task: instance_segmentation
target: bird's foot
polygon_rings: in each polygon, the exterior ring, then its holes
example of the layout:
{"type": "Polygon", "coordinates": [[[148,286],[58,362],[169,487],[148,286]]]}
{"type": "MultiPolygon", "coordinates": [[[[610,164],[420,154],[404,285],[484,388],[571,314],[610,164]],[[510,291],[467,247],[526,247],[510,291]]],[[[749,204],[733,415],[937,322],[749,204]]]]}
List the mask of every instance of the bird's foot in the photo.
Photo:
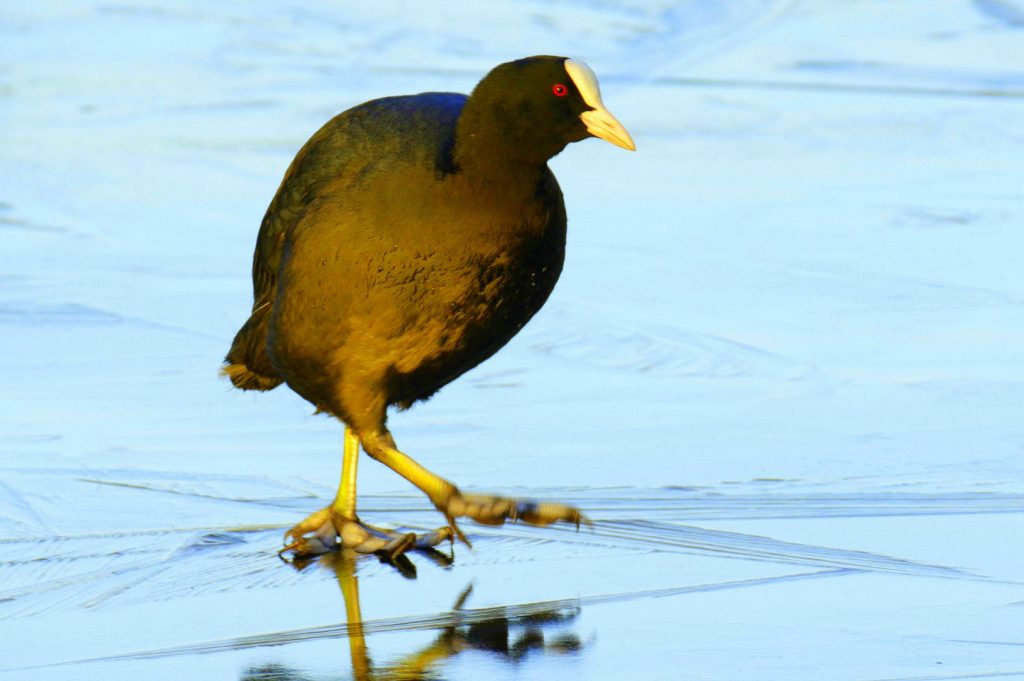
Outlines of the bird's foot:
{"type": "Polygon", "coordinates": [[[447,517],[451,531],[469,546],[468,541],[456,524],[454,518],[467,517],[483,524],[494,525],[503,525],[506,521],[521,522],[533,525],[542,526],[557,522],[573,523],[578,529],[581,524],[591,525],[590,520],[575,507],[562,504],[479,494],[464,494],[452,485],[442,498],[433,500],[436,507],[447,517]]]}
{"type": "Polygon", "coordinates": [[[453,539],[455,529],[444,527],[424,534],[404,533],[368,525],[355,517],[345,518],[329,506],[314,513],[286,532],[284,538],[285,546],[279,553],[289,553],[294,557],[315,556],[341,548],[349,548],[359,553],[375,554],[392,562],[410,549],[425,549],[453,539]]]}

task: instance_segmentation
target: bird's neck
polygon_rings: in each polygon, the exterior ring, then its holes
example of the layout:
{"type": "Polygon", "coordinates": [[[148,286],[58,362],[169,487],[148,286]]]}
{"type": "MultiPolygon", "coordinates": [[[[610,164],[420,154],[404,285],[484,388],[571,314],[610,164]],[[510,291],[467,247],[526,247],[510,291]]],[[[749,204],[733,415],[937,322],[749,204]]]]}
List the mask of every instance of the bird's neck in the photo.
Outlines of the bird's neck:
{"type": "Polygon", "coordinates": [[[524,130],[504,111],[493,106],[481,105],[471,97],[460,115],[456,130],[453,158],[455,166],[467,175],[484,182],[497,182],[511,191],[518,187],[531,192],[540,179],[546,167],[547,161],[562,149],[541,148],[531,130],[524,130]]]}

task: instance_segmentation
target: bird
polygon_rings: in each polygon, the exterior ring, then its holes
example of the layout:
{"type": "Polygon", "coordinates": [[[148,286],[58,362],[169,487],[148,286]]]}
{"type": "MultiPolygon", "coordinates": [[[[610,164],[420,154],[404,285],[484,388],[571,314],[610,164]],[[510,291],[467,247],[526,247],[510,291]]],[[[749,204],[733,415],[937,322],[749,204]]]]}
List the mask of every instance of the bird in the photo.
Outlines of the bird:
{"type": "Polygon", "coordinates": [[[550,296],[564,265],[567,218],[562,191],[547,162],[571,143],[594,137],[635,152],[630,134],[603,103],[597,76],[583,60],[544,54],[497,65],[468,94],[436,92],[372,99],[330,119],[302,146],[288,168],[261,222],[252,263],[253,301],[250,315],[234,338],[220,371],[237,389],[266,391],[283,384],[345,426],[341,480],[334,500],[285,532],[283,552],[305,557],[343,548],[393,559],[407,551],[457,539],[470,543],[456,521],[461,517],[496,526],[514,520],[536,525],[589,522],[577,508],[559,503],[467,493],[399,450],[387,426],[388,409],[403,410],[423,400],[494,354],[524,327],[550,296]],[[356,476],[360,448],[423,491],[447,523],[424,534],[399,532],[362,522],[356,512],[356,476]]]}

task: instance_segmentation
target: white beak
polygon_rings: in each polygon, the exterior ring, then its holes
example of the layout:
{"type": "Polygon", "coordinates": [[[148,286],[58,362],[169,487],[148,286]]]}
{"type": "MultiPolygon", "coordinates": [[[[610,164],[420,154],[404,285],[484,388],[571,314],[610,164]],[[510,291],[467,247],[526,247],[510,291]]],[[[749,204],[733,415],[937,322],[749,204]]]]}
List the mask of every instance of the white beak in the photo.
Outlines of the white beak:
{"type": "Polygon", "coordinates": [[[565,62],[565,69],[582,96],[584,102],[593,109],[583,112],[580,116],[588,131],[593,135],[625,149],[635,151],[636,146],[628,132],[603,104],[596,75],[584,62],[568,58],[565,62]]]}

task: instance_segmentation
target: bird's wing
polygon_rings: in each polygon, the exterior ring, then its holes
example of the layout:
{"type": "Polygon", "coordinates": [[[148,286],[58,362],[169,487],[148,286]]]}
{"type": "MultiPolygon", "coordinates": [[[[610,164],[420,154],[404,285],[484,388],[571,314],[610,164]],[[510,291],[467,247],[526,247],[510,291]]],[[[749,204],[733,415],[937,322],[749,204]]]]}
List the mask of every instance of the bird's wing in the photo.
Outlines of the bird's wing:
{"type": "Polygon", "coordinates": [[[300,150],[286,172],[281,184],[262,221],[253,260],[254,310],[271,304],[276,294],[278,273],[288,233],[300,220],[329,184],[331,191],[337,191],[357,180],[370,167],[388,158],[420,157],[442,169],[451,162],[447,155],[454,138],[455,123],[467,96],[453,93],[426,93],[419,95],[373,100],[340,114],[324,125],[300,150]]]}
{"type": "Polygon", "coordinates": [[[351,171],[354,159],[345,149],[345,124],[342,113],[324,125],[300,150],[284,175],[281,184],[262,221],[254,254],[252,270],[254,293],[254,309],[270,303],[275,295],[278,269],[280,264],[285,238],[290,228],[300,219],[312,200],[330,179],[351,171]]]}

